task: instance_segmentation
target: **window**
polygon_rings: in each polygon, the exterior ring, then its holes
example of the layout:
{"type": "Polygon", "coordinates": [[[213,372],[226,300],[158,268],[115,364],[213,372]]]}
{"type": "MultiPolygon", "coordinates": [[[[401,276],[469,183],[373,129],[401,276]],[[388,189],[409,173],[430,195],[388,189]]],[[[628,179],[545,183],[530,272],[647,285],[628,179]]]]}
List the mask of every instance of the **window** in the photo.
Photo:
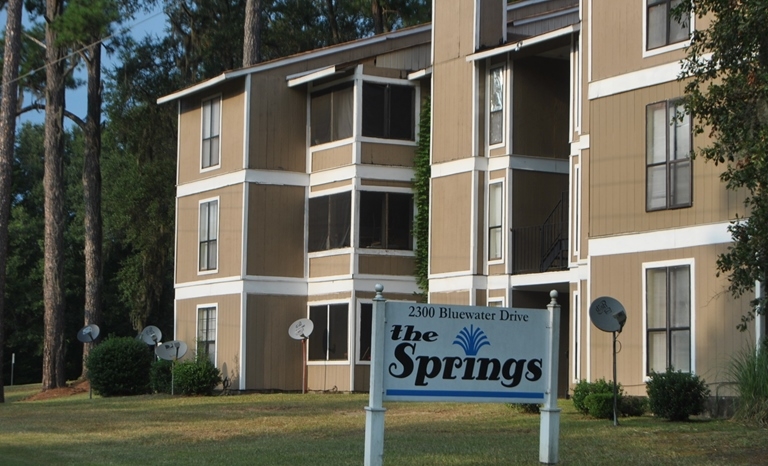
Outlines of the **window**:
{"type": "Polygon", "coordinates": [[[353,133],[354,100],[353,89],[353,84],[350,82],[317,92],[312,94],[310,106],[311,145],[316,145],[351,137],[353,133]]]}
{"type": "Polygon", "coordinates": [[[492,145],[503,142],[504,112],[504,67],[498,67],[492,69],[490,73],[489,92],[489,144],[492,145]]]}
{"type": "Polygon", "coordinates": [[[690,19],[685,17],[679,22],[674,19],[672,14],[672,10],[682,3],[682,0],[646,0],[647,16],[647,26],[646,35],[647,41],[646,48],[649,50],[684,41],[690,37],[690,19]]]}
{"type": "Polygon", "coordinates": [[[663,372],[669,367],[684,372],[691,372],[691,288],[690,265],[675,266],[646,269],[646,282],[647,362],[646,373],[650,375],[650,371],[663,372]]]}
{"type": "Polygon", "coordinates": [[[216,98],[207,100],[202,103],[203,116],[202,139],[202,168],[207,168],[219,165],[220,149],[219,137],[220,127],[220,98],[216,98]]]}
{"type": "Polygon", "coordinates": [[[360,312],[360,323],[358,337],[358,359],[361,361],[371,361],[372,329],[372,315],[373,303],[361,303],[360,312]]]}
{"type": "Polygon", "coordinates": [[[309,338],[308,360],[313,361],[332,361],[347,360],[348,310],[348,304],[331,304],[327,305],[311,306],[309,318],[314,323],[314,330],[309,338]]]}
{"type": "Polygon", "coordinates": [[[414,92],[413,87],[409,86],[363,82],[363,90],[362,135],[366,137],[405,140],[414,140],[414,92]]]}
{"type": "Polygon", "coordinates": [[[690,158],[691,140],[690,117],[685,111],[681,101],[667,101],[647,106],[646,141],[646,181],[647,185],[646,210],[650,211],[692,206],[692,166],[690,158]]]}
{"type": "Polygon", "coordinates": [[[413,250],[412,232],[413,218],[413,195],[409,194],[375,192],[361,191],[360,196],[360,223],[359,248],[377,248],[403,250],[413,250]]]}
{"type": "Polygon", "coordinates": [[[206,356],[215,366],[216,362],[216,307],[202,307],[198,309],[197,356],[206,356]]]}
{"type": "Polygon", "coordinates": [[[488,260],[495,260],[502,259],[503,249],[503,240],[502,242],[503,232],[502,226],[503,218],[503,183],[493,183],[489,185],[488,218],[488,260]]]}
{"type": "Polygon", "coordinates": [[[218,225],[218,199],[200,203],[199,228],[199,271],[217,270],[217,247],[218,225]]]}
{"type": "Polygon", "coordinates": [[[336,194],[309,199],[309,240],[308,251],[311,252],[341,248],[350,247],[351,199],[351,192],[336,194]]]}

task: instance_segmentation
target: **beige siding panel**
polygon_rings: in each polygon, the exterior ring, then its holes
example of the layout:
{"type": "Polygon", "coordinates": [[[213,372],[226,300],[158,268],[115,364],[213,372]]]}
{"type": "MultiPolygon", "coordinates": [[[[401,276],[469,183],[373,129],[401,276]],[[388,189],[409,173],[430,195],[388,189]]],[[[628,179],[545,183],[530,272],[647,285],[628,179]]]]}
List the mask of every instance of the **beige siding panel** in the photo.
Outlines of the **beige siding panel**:
{"type": "Polygon", "coordinates": [[[248,337],[246,341],[247,356],[246,363],[246,389],[259,390],[302,390],[302,355],[300,342],[290,338],[287,329],[295,320],[306,317],[306,298],[297,296],[248,295],[246,323],[248,337]]]}
{"type": "Polygon", "coordinates": [[[481,49],[489,47],[494,47],[507,41],[502,29],[504,14],[503,8],[506,6],[506,2],[502,2],[497,0],[478,0],[478,14],[480,26],[479,29],[479,43],[475,45],[477,49],[481,49]]]}
{"type": "Polygon", "coordinates": [[[339,292],[335,293],[329,293],[323,294],[313,295],[309,297],[310,305],[316,302],[327,301],[344,301],[350,299],[352,296],[350,292],[339,292]]]}
{"type": "Polygon", "coordinates": [[[434,88],[432,106],[432,163],[439,163],[473,156],[473,150],[471,137],[474,118],[472,105],[473,67],[464,58],[442,63],[435,63],[433,71],[433,84],[434,88]],[[466,92],[458,92],[460,88],[466,92]]]}
{"type": "MultiPolygon", "coordinates": [[[[735,300],[726,290],[728,284],[726,276],[716,277],[715,263],[717,255],[726,251],[727,245],[719,245],[659,251],[648,253],[592,257],[592,278],[590,293],[592,297],[611,296],[619,300],[628,312],[628,319],[620,336],[622,347],[617,359],[618,373],[617,377],[630,395],[645,395],[643,356],[643,313],[642,264],[648,262],[687,259],[694,258],[695,264],[692,274],[695,283],[693,317],[695,324],[695,331],[696,373],[705,379],[714,392],[717,383],[730,381],[725,369],[731,356],[754,339],[751,332],[741,333],[736,328],[741,316],[749,309],[749,295],[735,300]]],[[[612,378],[611,335],[591,327],[591,374],[593,380],[601,377],[612,378]]]]}
{"type": "Polygon", "coordinates": [[[466,173],[432,179],[432,194],[430,244],[430,273],[434,274],[468,270],[471,266],[470,242],[471,214],[470,195],[472,174],[466,173]]]}
{"type": "Polygon", "coordinates": [[[370,385],[370,365],[356,365],[354,369],[354,392],[368,392],[370,385]]]}
{"type": "Polygon", "coordinates": [[[182,100],[180,113],[179,134],[178,146],[179,150],[178,182],[182,184],[233,172],[243,168],[244,89],[244,79],[238,79],[210,89],[204,94],[199,94],[182,100]],[[220,167],[201,172],[202,113],[201,108],[202,101],[217,96],[221,96],[220,161],[220,167]]]}
{"type": "Polygon", "coordinates": [[[309,189],[313,192],[320,192],[326,190],[333,189],[345,186],[352,186],[352,180],[343,180],[339,181],[313,186],[309,189]]]}
{"type": "Polygon", "coordinates": [[[240,363],[241,357],[240,350],[241,336],[240,327],[241,301],[240,294],[234,295],[223,295],[176,301],[176,324],[175,335],[171,339],[172,334],[167,335],[166,340],[176,339],[187,343],[189,350],[187,354],[183,359],[190,360],[196,356],[197,326],[197,307],[201,305],[211,305],[217,307],[216,320],[216,354],[217,366],[221,372],[223,377],[227,377],[231,383],[232,388],[238,388],[240,383],[240,363]]]}
{"type": "Polygon", "coordinates": [[[486,291],[485,289],[479,289],[475,290],[475,305],[478,306],[486,306],[487,304],[486,291]]]}
{"type": "Polygon", "coordinates": [[[489,172],[489,179],[494,180],[498,179],[502,179],[506,177],[507,170],[495,170],[489,172]]]}
{"type": "Polygon", "coordinates": [[[243,198],[242,185],[234,185],[204,193],[178,198],[176,258],[176,283],[182,283],[199,280],[207,280],[224,277],[240,276],[242,259],[242,220],[243,198]],[[219,197],[218,268],[217,272],[198,275],[199,225],[199,201],[219,197]]]}
{"type": "Polygon", "coordinates": [[[409,188],[413,188],[413,183],[411,182],[386,180],[370,179],[363,178],[359,183],[363,186],[375,186],[388,187],[409,188]]]}
{"type": "Polygon", "coordinates": [[[486,182],[484,173],[478,172],[475,176],[475,180],[477,188],[477,213],[478,219],[475,226],[475,235],[477,243],[476,250],[474,272],[482,271],[486,260],[485,246],[487,235],[486,225],[484,220],[484,216],[486,201],[486,182]]]}
{"type": "Polygon", "coordinates": [[[428,302],[438,304],[461,305],[469,305],[469,291],[462,291],[460,292],[450,292],[430,293],[430,298],[428,302]]]}
{"type": "Polygon", "coordinates": [[[298,277],[304,277],[304,205],[305,187],[250,184],[248,194],[248,235],[246,275],[298,277]]]}
{"type": "Polygon", "coordinates": [[[502,275],[506,273],[506,265],[504,264],[493,264],[488,266],[488,275],[502,275]]]}
{"type": "Polygon", "coordinates": [[[336,391],[347,392],[351,391],[350,382],[350,369],[349,365],[308,365],[308,389],[311,391],[336,391]]]}
{"type": "MultiPolygon", "coordinates": [[[[589,229],[591,237],[683,227],[699,224],[715,223],[729,221],[737,212],[742,213],[741,196],[725,189],[719,178],[722,168],[698,158],[693,164],[693,206],[689,208],[650,212],[646,212],[646,165],[646,105],[683,96],[685,83],[674,82],[595,100],[590,103],[594,119],[590,144],[589,182],[590,217],[589,229]]],[[[697,137],[694,141],[695,146],[706,144],[706,140],[697,137]]]]}
{"type": "Polygon", "coordinates": [[[358,272],[361,274],[383,275],[404,276],[413,276],[415,269],[415,258],[411,256],[368,255],[360,254],[358,257],[358,272]]]}
{"type": "Polygon", "coordinates": [[[417,147],[415,146],[374,143],[373,143],[361,143],[361,163],[368,164],[386,166],[391,166],[414,167],[414,162],[415,154],[417,147]]]}
{"type": "Polygon", "coordinates": [[[580,159],[581,165],[581,175],[582,179],[581,190],[581,194],[582,198],[581,203],[581,240],[579,250],[580,258],[585,258],[589,256],[589,249],[588,245],[590,236],[590,231],[591,221],[590,221],[592,209],[591,208],[590,186],[591,180],[591,151],[588,149],[581,151],[580,159]]]}
{"type": "MultiPolygon", "coordinates": [[[[419,302],[420,296],[412,294],[394,293],[388,293],[385,287],[383,292],[383,296],[389,301],[398,301],[415,302],[419,302]]],[[[375,298],[375,292],[367,290],[356,290],[355,294],[358,300],[369,300],[375,298]]]]}
{"type": "Polygon", "coordinates": [[[352,153],[353,145],[349,144],[329,149],[316,151],[312,153],[311,159],[312,161],[312,172],[315,172],[328,169],[351,165],[352,163],[352,153]]]}
{"type": "MultiPolygon", "coordinates": [[[[396,79],[407,79],[408,75],[408,69],[395,69],[388,67],[378,67],[378,58],[377,56],[375,65],[372,63],[363,64],[363,74],[368,76],[381,77],[396,79]]],[[[407,53],[407,50],[398,50],[400,51],[392,52],[398,54],[407,53]]]]}
{"type": "Polygon", "coordinates": [[[470,46],[474,46],[474,35],[465,35],[461,23],[468,23],[465,18],[474,18],[474,0],[461,0],[450,2],[437,2],[433,6],[433,24],[434,56],[434,64],[440,64],[463,56],[461,48],[462,42],[469,42],[470,46]]]}
{"type": "Polygon", "coordinates": [[[309,277],[312,278],[345,275],[350,275],[350,264],[351,254],[340,254],[338,255],[310,258],[309,263],[309,277]]]}
{"type": "Polygon", "coordinates": [[[489,290],[488,291],[488,297],[491,298],[497,298],[501,297],[502,298],[506,297],[506,294],[507,290],[505,289],[491,289],[489,290]]]}
{"type": "Polygon", "coordinates": [[[376,57],[376,66],[384,68],[393,68],[401,70],[406,70],[415,71],[424,69],[431,65],[431,48],[430,44],[424,44],[402,50],[395,51],[388,53],[382,54],[376,57]]]}

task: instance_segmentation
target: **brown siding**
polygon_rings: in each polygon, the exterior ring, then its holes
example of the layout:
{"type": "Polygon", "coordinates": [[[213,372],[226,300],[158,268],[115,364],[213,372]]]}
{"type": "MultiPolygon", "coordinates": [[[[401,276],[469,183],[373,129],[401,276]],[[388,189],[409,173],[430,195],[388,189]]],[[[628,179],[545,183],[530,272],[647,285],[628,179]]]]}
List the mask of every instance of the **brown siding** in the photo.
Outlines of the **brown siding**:
{"type": "Polygon", "coordinates": [[[471,137],[473,121],[472,96],[471,90],[473,83],[473,66],[462,58],[444,63],[435,63],[433,73],[433,84],[434,88],[432,106],[432,163],[439,163],[469,157],[473,154],[471,137]],[[459,93],[458,89],[467,90],[459,93]]]}
{"type": "Polygon", "coordinates": [[[344,180],[318,185],[313,186],[309,189],[313,192],[319,192],[325,190],[338,188],[344,186],[349,186],[352,184],[352,180],[344,180]]]}
{"type": "MultiPolygon", "coordinates": [[[[184,358],[188,360],[194,357],[196,353],[197,329],[197,305],[213,305],[217,307],[216,322],[216,348],[217,366],[221,371],[223,377],[227,377],[231,383],[231,388],[238,389],[240,384],[241,338],[240,326],[241,304],[240,294],[235,295],[209,296],[194,299],[176,301],[176,330],[175,339],[183,341],[188,345],[189,350],[184,358]]],[[[164,339],[171,340],[170,334],[164,339]]]]}
{"type": "Polygon", "coordinates": [[[415,269],[415,258],[411,256],[368,255],[360,254],[358,257],[358,270],[360,274],[386,275],[405,276],[413,276],[415,269]]]}
{"type": "Polygon", "coordinates": [[[475,235],[477,240],[474,271],[482,271],[486,260],[485,245],[487,233],[484,217],[486,198],[485,194],[486,190],[486,182],[484,173],[479,172],[475,174],[477,190],[477,219],[475,222],[475,235]]]}
{"type": "Polygon", "coordinates": [[[351,298],[351,292],[338,292],[336,293],[329,293],[325,294],[313,295],[309,298],[311,302],[329,301],[342,301],[347,300],[351,298]]]}
{"type": "Polygon", "coordinates": [[[354,391],[357,392],[368,392],[370,385],[370,365],[356,365],[354,369],[355,381],[354,386],[355,384],[354,391]]]}
{"type": "Polygon", "coordinates": [[[263,390],[302,390],[302,357],[301,342],[290,338],[287,329],[295,320],[306,317],[306,298],[297,296],[248,295],[246,323],[248,337],[246,341],[247,356],[246,363],[246,380],[248,389],[263,390]]]}
{"type": "Polygon", "coordinates": [[[360,184],[363,186],[377,186],[388,187],[409,188],[413,188],[413,182],[397,181],[387,180],[369,179],[365,179],[361,179],[360,184]]]}
{"type": "Polygon", "coordinates": [[[350,165],[352,164],[352,153],[353,145],[351,144],[346,145],[324,150],[316,151],[312,153],[312,172],[315,172],[327,169],[340,167],[350,165]]]}
{"type": "MultiPolygon", "coordinates": [[[[722,168],[700,159],[693,162],[693,207],[646,213],[645,187],[646,113],[646,105],[668,99],[678,98],[684,94],[684,83],[673,82],[591,101],[593,119],[592,126],[589,174],[589,196],[590,204],[589,229],[590,237],[664,229],[728,221],[736,212],[743,212],[741,196],[725,189],[719,178],[722,168]]],[[[693,146],[700,146],[706,142],[702,139],[696,138],[693,146]]]]}
{"type": "Polygon", "coordinates": [[[337,255],[311,258],[309,261],[309,277],[311,278],[344,275],[350,275],[350,263],[349,263],[351,256],[348,254],[337,255]]]}
{"type": "Polygon", "coordinates": [[[361,162],[364,164],[369,164],[387,166],[396,166],[413,167],[415,154],[416,150],[416,146],[401,145],[372,143],[361,143],[361,162]]]}
{"type": "Polygon", "coordinates": [[[430,297],[429,302],[435,304],[465,305],[469,305],[469,291],[462,291],[460,292],[450,292],[430,293],[430,297]]]}
{"type": "MultiPolygon", "coordinates": [[[[412,294],[390,293],[387,292],[386,287],[383,292],[383,296],[389,301],[398,301],[415,302],[419,302],[419,296],[412,294]]],[[[367,299],[369,300],[375,297],[375,292],[367,290],[356,290],[355,292],[357,299],[367,299]]]]}
{"type": "Polygon", "coordinates": [[[260,275],[298,277],[304,277],[304,204],[305,188],[293,186],[277,186],[250,184],[248,190],[248,216],[247,275],[260,275]]]}
{"type": "Polygon", "coordinates": [[[504,264],[494,264],[488,266],[488,275],[498,275],[505,274],[506,272],[506,265],[504,264]]]}
{"type": "Polygon", "coordinates": [[[476,289],[475,292],[475,305],[478,306],[486,306],[487,304],[486,294],[486,290],[482,289],[476,289]]]}
{"type": "Polygon", "coordinates": [[[402,70],[418,71],[426,68],[431,65],[431,48],[430,44],[424,44],[418,46],[385,54],[379,55],[376,59],[376,66],[386,68],[394,68],[402,70]]]}
{"type": "Polygon", "coordinates": [[[195,195],[178,198],[176,260],[176,283],[180,283],[224,277],[240,276],[242,259],[242,220],[243,198],[242,185],[236,185],[195,195]],[[219,196],[218,268],[217,272],[198,275],[199,207],[199,200],[213,198],[219,196]]]}
{"type": "Polygon", "coordinates": [[[471,205],[470,196],[472,174],[467,173],[432,179],[432,199],[430,253],[430,273],[434,274],[457,271],[465,271],[471,267],[470,254],[471,205]]]}
{"type": "Polygon", "coordinates": [[[179,151],[180,157],[178,173],[179,184],[186,183],[239,170],[243,168],[244,86],[244,79],[239,79],[210,89],[205,94],[201,94],[182,100],[179,133],[179,151]],[[221,96],[220,164],[219,168],[201,173],[201,140],[202,116],[201,107],[202,101],[217,96],[221,96]]]}
{"type": "Polygon", "coordinates": [[[491,298],[495,298],[502,297],[502,298],[506,297],[506,294],[507,290],[505,289],[490,289],[492,290],[488,290],[488,297],[491,298]]]}
{"type": "Polygon", "coordinates": [[[350,382],[350,365],[308,365],[308,389],[311,391],[323,391],[327,390],[347,392],[351,391],[350,382]]]}
{"type": "Polygon", "coordinates": [[[502,9],[506,6],[506,2],[502,2],[497,0],[478,0],[478,13],[480,25],[479,32],[479,42],[475,47],[479,49],[497,46],[506,41],[502,29],[503,17],[504,13],[502,9]]]}

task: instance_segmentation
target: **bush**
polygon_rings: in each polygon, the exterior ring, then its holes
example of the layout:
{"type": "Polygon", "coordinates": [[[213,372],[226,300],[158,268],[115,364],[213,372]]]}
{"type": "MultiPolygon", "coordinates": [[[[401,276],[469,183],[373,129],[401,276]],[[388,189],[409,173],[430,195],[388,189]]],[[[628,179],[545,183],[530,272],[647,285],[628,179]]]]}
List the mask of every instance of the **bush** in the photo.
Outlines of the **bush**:
{"type": "Polygon", "coordinates": [[[704,380],[693,374],[685,373],[668,368],[665,373],[651,372],[650,380],[645,384],[649,398],[649,408],[654,415],[674,421],[685,421],[692,415],[701,414],[705,409],[707,399],[709,395],[709,390],[705,384],[704,380]]]}
{"type": "Polygon", "coordinates": [[[625,396],[620,399],[619,410],[623,416],[636,417],[643,416],[647,410],[647,405],[648,403],[647,398],[636,396],[625,396]]]}
{"type": "Polygon", "coordinates": [[[522,414],[539,414],[540,410],[541,404],[533,403],[520,403],[518,404],[509,404],[509,407],[515,411],[522,414]]]}
{"type": "Polygon", "coordinates": [[[172,375],[173,363],[172,361],[160,359],[155,361],[152,365],[150,373],[150,382],[151,390],[156,393],[171,393],[172,389],[172,375]]]}
{"type": "Polygon", "coordinates": [[[139,340],[129,337],[111,337],[91,350],[86,362],[88,378],[93,389],[104,397],[145,394],[149,392],[150,369],[153,358],[146,344],[139,340]]]}
{"type": "Polygon", "coordinates": [[[592,417],[600,419],[613,419],[613,405],[614,397],[612,391],[609,393],[591,393],[585,397],[584,404],[587,410],[588,414],[592,417]]]}
{"type": "MultiPolygon", "coordinates": [[[[607,393],[613,396],[613,383],[601,378],[594,382],[588,382],[585,380],[580,380],[574,389],[573,397],[572,397],[575,408],[581,413],[586,415],[590,414],[585,401],[590,394],[597,393],[607,393]]],[[[623,395],[623,389],[619,383],[617,390],[619,398],[620,400],[623,395]]]]}
{"type": "Polygon", "coordinates": [[[732,359],[729,369],[729,374],[736,385],[739,398],[734,418],[740,420],[761,425],[768,425],[768,342],[756,352],[754,347],[748,348],[740,352],[732,359]]]}
{"type": "Polygon", "coordinates": [[[211,395],[215,387],[222,382],[219,369],[214,366],[206,357],[199,357],[194,360],[181,362],[176,364],[174,371],[175,392],[187,395],[211,395]]]}

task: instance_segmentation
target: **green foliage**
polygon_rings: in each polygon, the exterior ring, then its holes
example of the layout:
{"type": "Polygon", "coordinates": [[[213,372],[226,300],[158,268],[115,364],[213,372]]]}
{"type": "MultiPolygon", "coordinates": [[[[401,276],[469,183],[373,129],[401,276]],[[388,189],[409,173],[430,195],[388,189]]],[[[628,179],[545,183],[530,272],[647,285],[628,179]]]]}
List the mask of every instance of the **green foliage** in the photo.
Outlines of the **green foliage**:
{"type": "Polygon", "coordinates": [[[755,423],[764,426],[768,425],[768,344],[764,344],[757,352],[753,347],[744,349],[735,355],[731,361],[729,369],[729,374],[732,380],[736,382],[739,398],[734,418],[751,423],[755,423]]]}
{"type": "MultiPolygon", "coordinates": [[[[572,398],[574,406],[577,410],[583,414],[590,414],[588,405],[587,407],[586,399],[590,394],[599,393],[606,393],[613,396],[613,383],[602,378],[593,382],[589,382],[585,380],[580,380],[574,389],[574,392],[572,398]]],[[[623,395],[623,388],[618,383],[617,390],[620,400],[623,395]]]]}
{"type": "Polygon", "coordinates": [[[150,385],[152,392],[159,393],[172,393],[172,388],[173,376],[172,372],[173,368],[173,362],[168,360],[161,359],[153,362],[150,371],[150,385]]]}
{"type": "Polygon", "coordinates": [[[533,403],[517,403],[515,404],[507,404],[511,409],[518,413],[525,414],[539,414],[540,410],[541,404],[533,403]]]}
{"type": "Polygon", "coordinates": [[[222,380],[219,369],[214,366],[207,357],[199,357],[194,360],[177,363],[174,370],[174,375],[175,391],[182,394],[189,395],[211,395],[215,387],[220,384],[222,380]]]}
{"type": "Polygon", "coordinates": [[[89,378],[92,388],[101,395],[106,397],[144,394],[149,391],[150,377],[150,371],[153,357],[146,344],[137,339],[128,337],[110,337],[90,351],[86,364],[89,378]]]}
{"type": "Polygon", "coordinates": [[[430,98],[426,97],[423,102],[419,124],[419,140],[414,163],[415,176],[413,181],[414,189],[414,198],[417,211],[414,226],[414,236],[416,240],[415,260],[416,264],[416,276],[418,285],[424,294],[428,293],[429,284],[428,279],[429,224],[430,186],[431,173],[430,154],[431,108],[430,98]]]}
{"type": "Polygon", "coordinates": [[[646,397],[630,396],[624,396],[620,399],[619,410],[623,416],[636,417],[644,416],[648,408],[648,401],[646,397]]]}
{"type": "Polygon", "coordinates": [[[697,415],[703,413],[706,407],[706,402],[710,392],[703,379],[693,374],[685,373],[670,368],[665,372],[652,372],[649,380],[646,384],[646,388],[649,398],[649,409],[655,415],[673,421],[685,421],[692,415],[697,415]]]}
{"type": "MultiPolygon", "coordinates": [[[[734,240],[717,261],[717,271],[728,276],[730,291],[735,298],[752,291],[757,280],[764,281],[768,270],[768,192],[765,187],[768,176],[768,43],[765,39],[765,26],[768,22],[768,10],[764,1],[693,0],[681,3],[676,9],[676,15],[696,14],[698,24],[710,24],[707,29],[694,32],[680,79],[686,80],[685,93],[686,110],[693,116],[694,134],[709,136],[704,146],[697,141],[694,156],[726,166],[720,177],[729,189],[746,193],[744,202],[749,219],[738,215],[728,228],[734,240]]],[[[743,331],[755,315],[749,311],[738,327],[743,331]]],[[[764,293],[761,302],[754,300],[752,305],[765,309],[767,302],[764,293]]]]}
{"type": "Polygon", "coordinates": [[[595,392],[587,395],[584,399],[584,405],[590,417],[600,419],[613,419],[613,404],[614,398],[612,393],[595,392]]]}

